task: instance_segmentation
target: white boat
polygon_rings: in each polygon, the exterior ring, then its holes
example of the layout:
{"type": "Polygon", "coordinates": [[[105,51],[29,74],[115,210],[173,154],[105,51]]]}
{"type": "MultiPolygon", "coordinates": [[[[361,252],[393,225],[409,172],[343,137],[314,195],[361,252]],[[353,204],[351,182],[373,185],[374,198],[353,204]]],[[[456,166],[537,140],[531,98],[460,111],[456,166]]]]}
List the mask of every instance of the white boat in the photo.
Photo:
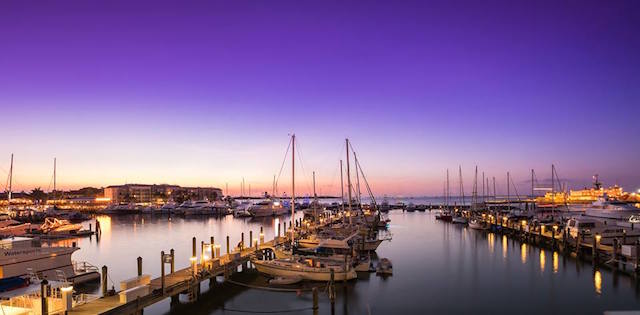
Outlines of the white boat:
{"type": "Polygon", "coordinates": [[[213,205],[206,199],[195,201],[187,201],[182,203],[176,210],[178,212],[185,215],[196,215],[213,214],[213,205]]]}
{"type": "Polygon", "coordinates": [[[74,247],[43,247],[36,241],[30,238],[20,237],[0,240],[0,288],[7,290],[13,289],[25,286],[33,278],[41,279],[45,278],[53,280],[56,279],[74,283],[78,283],[95,280],[100,278],[100,274],[96,268],[88,264],[73,264],[71,258],[72,254],[80,248],[74,247]]]}
{"type": "Polygon", "coordinates": [[[593,218],[583,217],[575,217],[568,220],[564,228],[572,238],[576,238],[579,232],[582,239],[587,242],[592,242],[594,235],[601,235],[600,243],[606,245],[613,245],[613,239],[617,239],[621,241],[625,239],[627,244],[633,244],[640,238],[640,234],[634,230],[628,230],[624,227],[616,225],[614,222],[607,224],[593,218]]]}
{"type": "Polygon", "coordinates": [[[46,217],[44,223],[40,226],[40,230],[41,230],[43,234],[54,235],[62,234],[65,235],[72,234],[76,234],[83,226],[79,224],[73,224],[66,220],[49,217],[46,217]]]}
{"type": "Polygon", "coordinates": [[[480,220],[476,218],[473,218],[469,223],[469,228],[479,230],[484,230],[488,229],[488,228],[485,223],[480,220]]]}
{"type": "Polygon", "coordinates": [[[266,200],[254,204],[248,207],[248,211],[252,216],[257,217],[275,216],[287,214],[290,209],[282,205],[280,201],[266,200]]]}
{"type": "Polygon", "coordinates": [[[461,224],[465,225],[468,224],[468,219],[464,217],[460,216],[453,216],[452,220],[451,222],[455,224],[461,224]]]}
{"type": "Polygon", "coordinates": [[[629,221],[630,217],[640,215],[640,209],[629,203],[618,203],[610,201],[606,195],[605,195],[587,207],[579,207],[583,211],[585,216],[607,219],[611,219],[623,221],[629,221]]]}
{"type": "Polygon", "coordinates": [[[5,216],[6,217],[0,220],[0,236],[22,236],[28,233],[31,229],[31,223],[22,223],[18,221],[9,218],[5,216]]]}
{"type": "Polygon", "coordinates": [[[345,270],[345,264],[336,261],[304,256],[294,256],[291,258],[268,260],[254,260],[252,261],[256,268],[259,272],[274,277],[294,278],[299,277],[304,280],[319,281],[330,281],[332,270],[334,274],[334,280],[349,280],[357,278],[356,271],[347,264],[345,270]]]}

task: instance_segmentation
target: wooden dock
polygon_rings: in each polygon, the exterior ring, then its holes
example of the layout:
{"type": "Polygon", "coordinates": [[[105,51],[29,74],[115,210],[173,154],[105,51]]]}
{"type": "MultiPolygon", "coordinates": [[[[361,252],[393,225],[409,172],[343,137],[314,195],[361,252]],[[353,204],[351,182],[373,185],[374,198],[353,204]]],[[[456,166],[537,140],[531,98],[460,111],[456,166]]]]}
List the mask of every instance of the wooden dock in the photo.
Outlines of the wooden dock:
{"type": "Polygon", "coordinates": [[[612,245],[601,244],[599,235],[591,237],[587,240],[577,232],[577,237],[573,237],[565,230],[553,225],[538,225],[526,220],[511,220],[504,216],[486,214],[482,217],[477,217],[488,227],[486,231],[509,236],[522,242],[557,251],[562,254],[570,255],[581,260],[591,261],[595,266],[608,268],[630,274],[636,278],[640,277],[640,240],[623,237],[614,239],[612,245]],[[621,250],[624,244],[631,250],[632,255],[624,255],[621,250]]]}
{"type": "MultiPolygon", "coordinates": [[[[172,298],[172,304],[177,302],[180,294],[187,294],[191,302],[197,301],[200,291],[200,284],[207,280],[210,286],[215,285],[217,276],[225,276],[225,279],[237,271],[238,267],[249,262],[252,257],[254,257],[264,249],[273,247],[278,242],[284,241],[285,237],[276,237],[276,239],[254,246],[235,250],[219,257],[202,261],[193,264],[189,267],[171,272],[165,275],[151,280],[149,284],[148,294],[138,297],[131,301],[121,303],[119,292],[106,293],[105,275],[103,275],[103,297],[68,309],[67,314],[81,315],[98,314],[142,314],[143,309],[168,298],[172,298]]],[[[139,259],[138,270],[139,276],[141,276],[141,259],[139,259]]],[[[162,261],[163,267],[168,262],[162,261]]]]}

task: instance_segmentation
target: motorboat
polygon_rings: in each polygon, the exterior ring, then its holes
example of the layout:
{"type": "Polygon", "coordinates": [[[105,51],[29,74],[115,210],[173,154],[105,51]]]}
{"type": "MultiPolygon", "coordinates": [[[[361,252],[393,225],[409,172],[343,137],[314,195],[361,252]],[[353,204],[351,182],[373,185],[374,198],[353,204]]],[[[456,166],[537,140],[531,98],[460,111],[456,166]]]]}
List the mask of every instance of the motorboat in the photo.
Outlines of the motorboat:
{"type": "Polygon", "coordinates": [[[634,230],[629,231],[625,227],[616,225],[613,221],[612,224],[604,224],[606,223],[593,218],[583,217],[575,217],[568,220],[564,228],[570,237],[577,238],[579,233],[581,238],[585,241],[588,242],[592,241],[595,235],[600,235],[600,244],[612,245],[614,239],[625,240],[626,244],[633,244],[640,238],[640,234],[634,230]]]}
{"type": "Polygon", "coordinates": [[[588,207],[582,207],[585,216],[606,219],[611,219],[624,221],[628,221],[633,216],[640,216],[640,208],[636,207],[630,203],[618,202],[610,200],[605,194],[604,196],[599,198],[588,207]]]}
{"type": "Polygon", "coordinates": [[[477,230],[484,230],[488,229],[488,228],[484,222],[477,218],[474,218],[469,221],[469,228],[477,230]]]}
{"type": "Polygon", "coordinates": [[[29,285],[30,281],[46,278],[52,280],[57,279],[61,281],[66,281],[74,284],[97,280],[101,277],[97,268],[87,263],[78,263],[72,262],[71,257],[74,252],[80,248],[76,247],[44,247],[37,241],[31,238],[21,237],[15,237],[0,240],[0,291],[7,291],[24,287],[29,285]]]}
{"type": "Polygon", "coordinates": [[[4,216],[4,218],[0,218],[0,236],[22,236],[28,233],[31,229],[31,223],[24,223],[8,218],[8,216],[4,216]]]}
{"type": "Polygon", "coordinates": [[[461,224],[465,225],[468,224],[468,219],[466,217],[460,216],[453,216],[451,222],[455,224],[461,224]]]}
{"type": "Polygon", "coordinates": [[[350,267],[350,265],[332,260],[306,256],[294,256],[290,258],[267,260],[252,260],[252,262],[260,273],[266,274],[273,277],[277,277],[294,278],[299,277],[304,280],[319,281],[330,281],[332,272],[336,281],[343,280],[351,280],[357,278],[356,270],[350,267]]]}
{"type": "Polygon", "coordinates": [[[75,234],[82,229],[82,225],[70,223],[68,220],[61,219],[49,217],[44,220],[46,221],[40,226],[40,230],[43,234],[54,235],[60,235],[58,234],[66,235],[75,234]]]}
{"type": "Polygon", "coordinates": [[[252,216],[257,217],[275,216],[287,214],[290,209],[281,204],[281,202],[272,200],[268,199],[270,200],[261,201],[250,206],[249,206],[247,210],[252,216]]]}
{"type": "Polygon", "coordinates": [[[443,210],[439,212],[435,215],[436,220],[439,220],[447,222],[451,222],[453,217],[451,214],[451,212],[446,210],[443,210]]]}
{"type": "Polygon", "coordinates": [[[390,260],[386,258],[382,258],[378,263],[378,265],[376,269],[376,274],[383,275],[392,275],[393,273],[393,269],[392,264],[390,260]]]}
{"type": "Polygon", "coordinates": [[[213,206],[206,198],[201,200],[193,201],[187,201],[182,203],[176,210],[180,213],[186,215],[200,215],[209,214],[213,213],[213,206]]]}

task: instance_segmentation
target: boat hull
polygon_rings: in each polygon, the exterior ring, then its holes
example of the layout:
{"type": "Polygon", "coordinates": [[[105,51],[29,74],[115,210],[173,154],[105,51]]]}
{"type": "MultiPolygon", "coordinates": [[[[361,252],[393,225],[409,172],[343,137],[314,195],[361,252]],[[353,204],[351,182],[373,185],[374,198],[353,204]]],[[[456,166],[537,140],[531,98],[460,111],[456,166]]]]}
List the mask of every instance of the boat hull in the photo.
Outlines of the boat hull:
{"type": "MultiPolygon", "coordinates": [[[[297,270],[293,268],[289,268],[268,263],[271,261],[255,261],[254,264],[259,272],[271,276],[276,277],[293,278],[300,277],[301,279],[313,281],[331,281],[331,273],[330,268],[313,268],[317,270],[297,270]]],[[[334,269],[334,280],[349,280],[357,278],[356,270],[352,269],[348,271],[339,271],[334,269]]]]}

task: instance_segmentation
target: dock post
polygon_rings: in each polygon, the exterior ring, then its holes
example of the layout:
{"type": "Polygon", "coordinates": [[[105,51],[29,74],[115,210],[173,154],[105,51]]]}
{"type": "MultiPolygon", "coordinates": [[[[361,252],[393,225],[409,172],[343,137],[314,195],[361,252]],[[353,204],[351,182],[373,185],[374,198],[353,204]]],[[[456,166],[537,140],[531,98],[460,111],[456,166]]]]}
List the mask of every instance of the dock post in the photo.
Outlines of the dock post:
{"type": "Polygon", "coordinates": [[[192,258],[195,257],[197,257],[196,242],[196,237],[193,237],[192,240],[192,258]]]}
{"type": "Polygon", "coordinates": [[[249,241],[250,243],[249,246],[250,244],[249,248],[252,248],[253,246],[253,234],[251,229],[249,235],[249,241]]]}
{"type": "Polygon", "coordinates": [[[142,274],[142,257],[138,256],[140,257],[137,257],[137,270],[138,276],[141,276],[142,274]]]}
{"type": "Polygon", "coordinates": [[[554,226],[551,230],[551,239],[552,237],[551,249],[554,250],[556,246],[555,247],[556,243],[555,233],[557,228],[554,224],[554,226]]]}
{"type": "Polygon", "coordinates": [[[281,228],[281,224],[279,221],[278,226],[277,233],[277,237],[280,238],[281,228]]]}
{"type": "Polygon", "coordinates": [[[210,238],[211,254],[211,259],[215,258],[216,257],[215,254],[215,248],[214,244],[215,244],[214,240],[214,236],[211,236],[210,238]]]}
{"type": "MultiPolygon", "coordinates": [[[[165,255],[164,251],[161,251],[161,291],[164,296],[165,292],[165,267],[164,264],[165,266],[164,258],[165,260],[165,255]]],[[[173,266],[173,261],[172,264],[173,266]]]]}
{"type": "Polygon", "coordinates": [[[227,256],[230,252],[230,240],[228,235],[227,234],[226,238],[227,252],[227,256]]]}
{"type": "Polygon", "coordinates": [[[312,290],[313,303],[313,307],[314,315],[317,314],[318,308],[318,294],[317,287],[313,287],[312,290]]]}
{"type": "Polygon", "coordinates": [[[174,271],[175,266],[174,262],[175,258],[175,252],[173,248],[171,249],[170,250],[171,261],[170,268],[170,273],[173,274],[175,270],[174,271]]]}
{"type": "Polygon", "coordinates": [[[580,250],[580,242],[581,234],[579,230],[577,231],[576,240],[576,246],[575,248],[576,256],[579,256],[580,250]]]}
{"type": "MultiPolygon", "coordinates": [[[[41,314],[43,315],[47,315],[48,313],[48,307],[47,290],[48,282],[45,278],[41,283],[41,314]]],[[[104,267],[102,268],[107,268],[105,267],[104,267]]]]}
{"type": "Polygon", "coordinates": [[[244,232],[241,232],[241,238],[240,247],[240,251],[242,251],[244,247],[244,232]]]}
{"type": "Polygon", "coordinates": [[[108,269],[106,265],[103,265],[102,268],[102,289],[102,293],[103,297],[106,297],[107,295],[107,285],[108,273],[107,275],[108,269]]]}
{"type": "Polygon", "coordinates": [[[332,304],[333,304],[335,300],[335,277],[335,273],[333,268],[331,268],[330,271],[330,277],[329,296],[332,304]]]}
{"type": "Polygon", "coordinates": [[[205,250],[204,245],[204,241],[201,241],[201,252],[200,261],[203,266],[205,262],[204,257],[205,250]]]}
{"type": "Polygon", "coordinates": [[[260,241],[260,245],[264,245],[265,241],[264,243],[264,235],[263,228],[261,225],[260,230],[260,235],[259,233],[260,241]]]}

